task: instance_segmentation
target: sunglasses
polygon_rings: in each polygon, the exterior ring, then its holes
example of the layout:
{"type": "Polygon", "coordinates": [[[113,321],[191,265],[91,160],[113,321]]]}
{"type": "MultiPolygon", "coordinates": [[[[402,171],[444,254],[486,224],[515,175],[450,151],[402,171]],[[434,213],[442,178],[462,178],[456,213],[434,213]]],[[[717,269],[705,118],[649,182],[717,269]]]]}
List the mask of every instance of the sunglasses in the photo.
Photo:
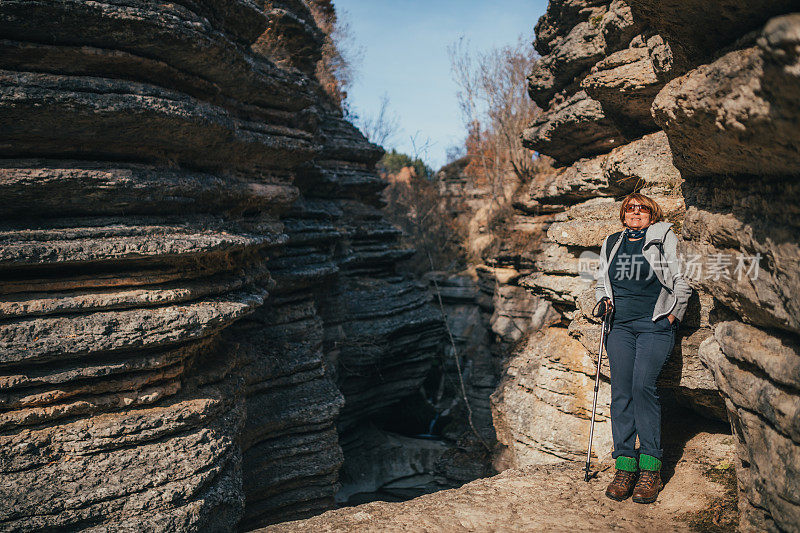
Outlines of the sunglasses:
{"type": "Polygon", "coordinates": [[[651,210],[649,206],[638,204],[628,204],[625,208],[625,213],[633,213],[638,208],[641,213],[650,214],[651,210]]]}

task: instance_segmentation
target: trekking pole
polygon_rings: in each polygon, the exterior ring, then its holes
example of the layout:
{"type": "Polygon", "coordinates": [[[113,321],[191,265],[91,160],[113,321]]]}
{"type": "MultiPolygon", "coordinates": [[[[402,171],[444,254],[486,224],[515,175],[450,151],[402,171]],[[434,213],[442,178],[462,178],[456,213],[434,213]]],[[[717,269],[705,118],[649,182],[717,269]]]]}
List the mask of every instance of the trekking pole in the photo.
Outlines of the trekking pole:
{"type": "MultiPolygon", "coordinates": [[[[603,318],[600,340],[600,346],[598,352],[597,362],[594,386],[594,391],[591,420],[589,440],[585,470],[585,481],[589,483],[590,477],[590,469],[591,453],[596,409],[598,396],[601,367],[605,336],[610,325],[608,318],[609,314],[609,306],[607,302],[602,314],[603,318]]],[[[603,301],[602,300],[596,304],[592,312],[593,316],[597,317],[601,316],[598,308],[603,301]]]]}

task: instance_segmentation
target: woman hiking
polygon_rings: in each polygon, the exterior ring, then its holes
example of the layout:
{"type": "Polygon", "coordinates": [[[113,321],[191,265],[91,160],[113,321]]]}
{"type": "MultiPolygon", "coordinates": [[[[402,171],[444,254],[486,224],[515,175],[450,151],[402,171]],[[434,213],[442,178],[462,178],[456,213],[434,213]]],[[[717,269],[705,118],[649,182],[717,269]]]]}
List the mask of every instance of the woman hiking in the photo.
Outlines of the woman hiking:
{"type": "Polygon", "coordinates": [[[663,487],[660,474],[663,451],[661,447],[661,408],[656,386],[657,377],[674,346],[676,331],[685,312],[691,289],[681,274],[677,252],[677,237],[671,229],[672,223],[664,222],[661,208],[653,199],[638,193],[632,193],[623,200],[619,215],[624,229],[605,238],[601,248],[602,267],[599,274],[595,297],[611,326],[605,342],[610,365],[611,381],[611,418],[616,474],[606,491],[607,497],[621,501],[632,495],[636,503],[653,503],[663,487]],[[635,449],[637,435],[641,446],[635,449]]]}

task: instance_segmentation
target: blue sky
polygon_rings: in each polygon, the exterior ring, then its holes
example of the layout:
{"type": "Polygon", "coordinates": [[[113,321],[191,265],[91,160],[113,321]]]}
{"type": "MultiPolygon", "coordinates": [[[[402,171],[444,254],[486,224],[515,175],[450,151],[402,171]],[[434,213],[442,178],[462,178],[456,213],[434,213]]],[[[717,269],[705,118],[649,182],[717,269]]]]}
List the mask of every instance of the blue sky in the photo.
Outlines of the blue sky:
{"type": "Polygon", "coordinates": [[[533,28],[546,8],[547,0],[502,0],[494,2],[466,0],[334,0],[340,17],[349,24],[354,45],[363,51],[348,98],[351,109],[361,117],[377,115],[384,94],[388,95],[390,111],[398,116],[401,128],[392,143],[385,147],[412,154],[413,148],[410,138],[416,135],[417,147],[429,139],[431,144],[426,154],[419,154],[434,170],[444,164],[446,148],[463,142],[464,129],[456,97],[457,88],[451,76],[447,47],[463,36],[476,51],[515,43],[520,35],[533,37],[533,28]]]}

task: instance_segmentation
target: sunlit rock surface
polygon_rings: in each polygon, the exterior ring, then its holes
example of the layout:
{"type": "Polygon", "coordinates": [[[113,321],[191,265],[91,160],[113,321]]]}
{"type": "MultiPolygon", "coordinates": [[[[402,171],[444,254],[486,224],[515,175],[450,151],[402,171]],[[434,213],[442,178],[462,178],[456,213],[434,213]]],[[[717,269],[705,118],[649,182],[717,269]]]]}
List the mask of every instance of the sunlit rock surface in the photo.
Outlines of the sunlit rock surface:
{"type": "Polygon", "coordinates": [[[695,531],[706,525],[731,529],[735,520],[735,509],[731,509],[731,492],[733,444],[732,436],[714,431],[706,432],[684,425],[675,427],[668,434],[682,445],[670,448],[676,454],[668,460],[676,465],[668,474],[669,480],[656,505],[644,506],[630,501],[616,502],[604,496],[604,489],[613,476],[613,462],[603,463],[603,470],[588,483],[584,481],[581,463],[561,461],[557,464],[543,464],[505,471],[498,475],[477,480],[455,489],[428,494],[405,502],[375,502],[334,510],[307,520],[287,522],[259,530],[264,532],[347,531],[406,531],[410,529],[463,532],[496,530],[522,532],[535,530],[558,531],[639,531],[648,530],[695,531]]]}
{"type": "MultiPolygon", "coordinates": [[[[597,251],[603,237],[619,229],[617,198],[636,189],[657,199],[680,239],[679,250],[686,262],[684,274],[695,289],[677,339],[675,350],[660,377],[660,386],[674,400],[709,418],[728,419],[739,443],[737,468],[742,529],[795,531],[798,523],[797,438],[793,414],[800,408],[800,390],[795,382],[798,335],[797,310],[800,263],[797,218],[799,164],[797,142],[799,17],[792,2],[658,2],[629,0],[632,31],[639,33],[620,46],[586,52],[592,38],[567,53],[562,47],[570,35],[586,35],[586,20],[601,22],[606,2],[552,2],[537,28],[537,49],[544,55],[542,65],[559,64],[560,58],[575,57],[573,79],[543,84],[539,66],[530,78],[531,97],[546,110],[523,135],[527,146],[553,157],[558,168],[533,178],[516,205],[547,217],[547,240],[535,262],[536,269],[518,283],[552,302],[563,315],[570,336],[591,353],[599,343],[599,324],[588,316],[594,301],[591,286],[581,286],[578,258],[583,251],[597,251]]],[[[505,429],[497,434],[509,448],[506,457],[534,462],[555,449],[566,458],[569,447],[556,448],[559,428],[568,426],[579,414],[579,409],[563,409],[567,402],[546,400],[554,380],[536,384],[536,375],[556,361],[550,350],[530,344],[516,353],[494,398],[496,417],[505,429]],[[552,408],[562,408],[550,425],[529,423],[535,414],[552,408]],[[526,403],[531,414],[513,419],[526,403]],[[512,393],[520,400],[505,400],[512,393]]]]}
{"type": "Polygon", "coordinates": [[[695,289],[712,297],[716,308],[710,319],[713,335],[699,345],[701,358],[709,366],[726,403],[732,429],[739,441],[737,472],[739,479],[741,521],[746,529],[797,531],[800,501],[796,488],[800,482],[797,467],[800,444],[796,429],[800,398],[797,368],[799,339],[797,297],[800,286],[800,249],[796,210],[799,197],[796,135],[785,128],[797,110],[797,95],[800,90],[797,75],[800,17],[797,13],[771,18],[741,45],[669,82],[655,100],[653,115],[666,131],[675,154],[675,161],[685,178],[683,187],[687,210],[684,226],[685,252],[702,258],[705,270],[695,269],[689,277],[695,289]],[[694,86],[692,97],[681,104],[689,86],[694,86]],[[711,124],[707,112],[717,115],[711,124]]]}

